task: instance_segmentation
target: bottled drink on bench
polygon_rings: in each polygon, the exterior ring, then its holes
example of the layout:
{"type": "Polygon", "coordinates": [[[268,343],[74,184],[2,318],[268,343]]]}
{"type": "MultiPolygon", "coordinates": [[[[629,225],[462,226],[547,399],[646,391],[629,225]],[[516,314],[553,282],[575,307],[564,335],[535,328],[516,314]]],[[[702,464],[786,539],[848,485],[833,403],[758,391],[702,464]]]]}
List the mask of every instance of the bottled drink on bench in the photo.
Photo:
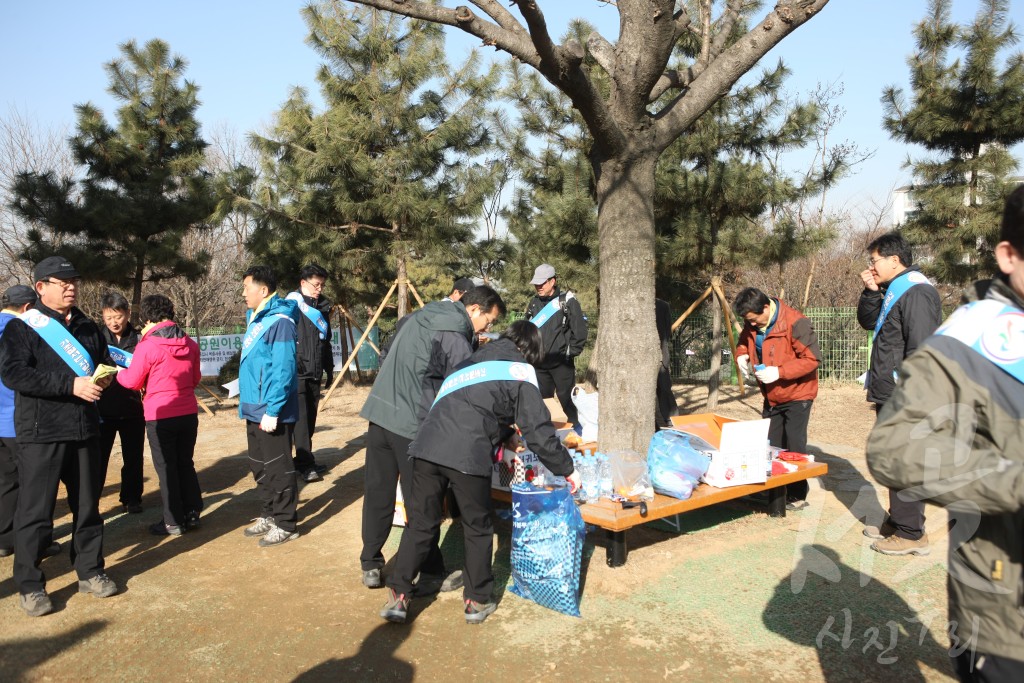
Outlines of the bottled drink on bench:
{"type": "Polygon", "coordinates": [[[602,497],[610,498],[613,492],[613,481],[610,463],[607,454],[598,453],[599,473],[599,496],[602,497]]]}
{"type": "Polygon", "coordinates": [[[596,466],[596,458],[592,455],[591,451],[587,451],[583,459],[584,461],[581,473],[583,495],[582,500],[587,503],[596,502],[599,498],[599,487],[598,474],[596,466]]]}

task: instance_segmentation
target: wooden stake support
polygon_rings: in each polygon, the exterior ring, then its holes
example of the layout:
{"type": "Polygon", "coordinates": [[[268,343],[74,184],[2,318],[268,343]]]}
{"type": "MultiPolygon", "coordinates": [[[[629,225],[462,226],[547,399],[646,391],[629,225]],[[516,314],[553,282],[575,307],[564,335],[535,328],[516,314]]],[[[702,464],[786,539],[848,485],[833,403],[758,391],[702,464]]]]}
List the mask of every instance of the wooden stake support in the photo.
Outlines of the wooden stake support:
{"type": "Polygon", "coordinates": [[[734,321],[724,293],[714,281],[677,319],[671,326],[673,332],[692,314],[703,301],[713,294],[722,308],[732,356],[732,361],[736,368],[739,388],[741,396],[745,396],[745,386],[744,377],[736,359],[736,346],[733,327],[734,321]]]}

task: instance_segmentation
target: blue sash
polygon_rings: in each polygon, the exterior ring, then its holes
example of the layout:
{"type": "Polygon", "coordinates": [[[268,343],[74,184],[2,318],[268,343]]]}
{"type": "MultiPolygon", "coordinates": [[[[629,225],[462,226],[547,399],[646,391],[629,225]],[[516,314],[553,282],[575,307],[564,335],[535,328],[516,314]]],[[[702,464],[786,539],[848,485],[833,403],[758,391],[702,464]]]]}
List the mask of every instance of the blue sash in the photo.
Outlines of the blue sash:
{"type": "Polygon", "coordinates": [[[112,345],[108,345],[108,351],[112,359],[119,367],[128,368],[132,360],[133,354],[117,347],[112,345]]]}
{"type": "Polygon", "coordinates": [[[94,370],[93,360],[89,354],[69,332],[64,326],[49,316],[35,309],[29,309],[18,316],[26,325],[40,335],[43,340],[73,371],[79,377],[91,376],[94,370]]]}
{"type": "Polygon", "coordinates": [[[988,299],[969,304],[958,308],[946,323],[936,331],[936,336],[947,336],[957,339],[1007,373],[1019,382],[1024,383],[1024,312],[1015,307],[988,299]]]}
{"type": "Polygon", "coordinates": [[[543,326],[560,308],[560,302],[559,304],[560,295],[547,303],[530,321],[534,325],[539,328],[543,326]]]}
{"type": "MultiPolygon", "coordinates": [[[[264,318],[257,322],[249,322],[242,344],[241,357],[239,363],[243,362],[259,340],[264,336],[274,322],[271,318],[282,318],[294,324],[294,321],[287,315],[280,313],[276,313],[266,318],[264,318]]],[[[254,316],[251,308],[247,313],[247,319],[251,321],[254,316]]]]}
{"type": "Polygon", "coordinates": [[[875,326],[874,333],[877,337],[878,333],[895,303],[908,291],[917,284],[927,284],[931,286],[926,277],[918,271],[909,271],[904,274],[901,274],[891,281],[887,289],[880,313],[875,326]]]}
{"type": "Polygon", "coordinates": [[[487,361],[470,366],[449,376],[442,384],[431,407],[449,394],[466,387],[484,382],[504,380],[519,381],[525,381],[538,386],[535,369],[530,364],[505,361],[487,361]]]}
{"type": "Polygon", "coordinates": [[[290,292],[286,298],[296,302],[300,310],[315,326],[319,332],[319,336],[321,340],[326,339],[328,328],[328,322],[319,310],[307,304],[304,300],[303,295],[299,292],[290,292]]]}

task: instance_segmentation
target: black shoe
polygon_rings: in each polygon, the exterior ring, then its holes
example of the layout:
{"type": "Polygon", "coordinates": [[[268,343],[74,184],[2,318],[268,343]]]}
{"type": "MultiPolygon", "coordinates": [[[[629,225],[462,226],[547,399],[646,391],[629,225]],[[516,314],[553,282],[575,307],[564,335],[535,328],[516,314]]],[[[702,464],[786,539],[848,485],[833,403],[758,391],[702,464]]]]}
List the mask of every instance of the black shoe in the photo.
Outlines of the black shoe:
{"type": "Polygon", "coordinates": [[[141,502],[135,502],[133,503],[126,503],[122,505],[123,512],[131,514],[138,514],[143,512],[143,507],[141,502]]]}
{"type": "Polygon", "coordinates": [[[153,534],[159,536],[181,536],[183,532],[182,527],[177,525],[171,525],[165,524],[162,520],[149,525],[149,531],[153,534]]]}
{"type": "Polygon", "coordinates": [[[303,481],[307,483],[317,482],[322,480],[321,476],[314,468],[305,472],[299,473],[299,478],[303,481]]]}
{"type": "Polygon", "coordinates": [[[464,612],[466,622],[470,624],[481,624],[491,614],[497,609],[497,604],[493,602],[483,603],[479,603],[469,599],[465,599],[465,608],[464,612]]]}
{"type": "Polygon", "coordinates": [[[322,475],[328,471],[328,466],[320,464],[315,464],[313,468],[317,473],[322,475]]]}
{"type": "Polygon", "coordinates": [[[201,528],[200,513],[195,511],[186,512],[184,524],[184,528],[189,531],[201,528]]]}
{"type": "Polygon", "coordinates": [[[381,572],[380,568],[369,569],[362,572],[362,582],[365,587],[373,589],[381,588],[383,586],[381,572]]]}

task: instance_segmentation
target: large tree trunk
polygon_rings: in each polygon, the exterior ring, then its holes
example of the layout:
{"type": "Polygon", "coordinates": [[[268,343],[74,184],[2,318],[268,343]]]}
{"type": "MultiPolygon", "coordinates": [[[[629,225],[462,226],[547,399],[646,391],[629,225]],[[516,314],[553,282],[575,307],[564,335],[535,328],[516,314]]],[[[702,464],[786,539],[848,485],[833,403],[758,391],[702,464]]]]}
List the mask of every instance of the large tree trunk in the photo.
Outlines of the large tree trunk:
{"type": "Polygon", "coordinates": [[[597,343],[600,353],[597,361],[600,398],[600,440],[603,451],[630,449],[644,454],[654,431],[656,375],[661,358],[654,313],[655,239],[653,205],[656,153],[635,158],[595,158],[599,212],[598,225],[600,245],[600,290],[601,312],[597,343]]]}

